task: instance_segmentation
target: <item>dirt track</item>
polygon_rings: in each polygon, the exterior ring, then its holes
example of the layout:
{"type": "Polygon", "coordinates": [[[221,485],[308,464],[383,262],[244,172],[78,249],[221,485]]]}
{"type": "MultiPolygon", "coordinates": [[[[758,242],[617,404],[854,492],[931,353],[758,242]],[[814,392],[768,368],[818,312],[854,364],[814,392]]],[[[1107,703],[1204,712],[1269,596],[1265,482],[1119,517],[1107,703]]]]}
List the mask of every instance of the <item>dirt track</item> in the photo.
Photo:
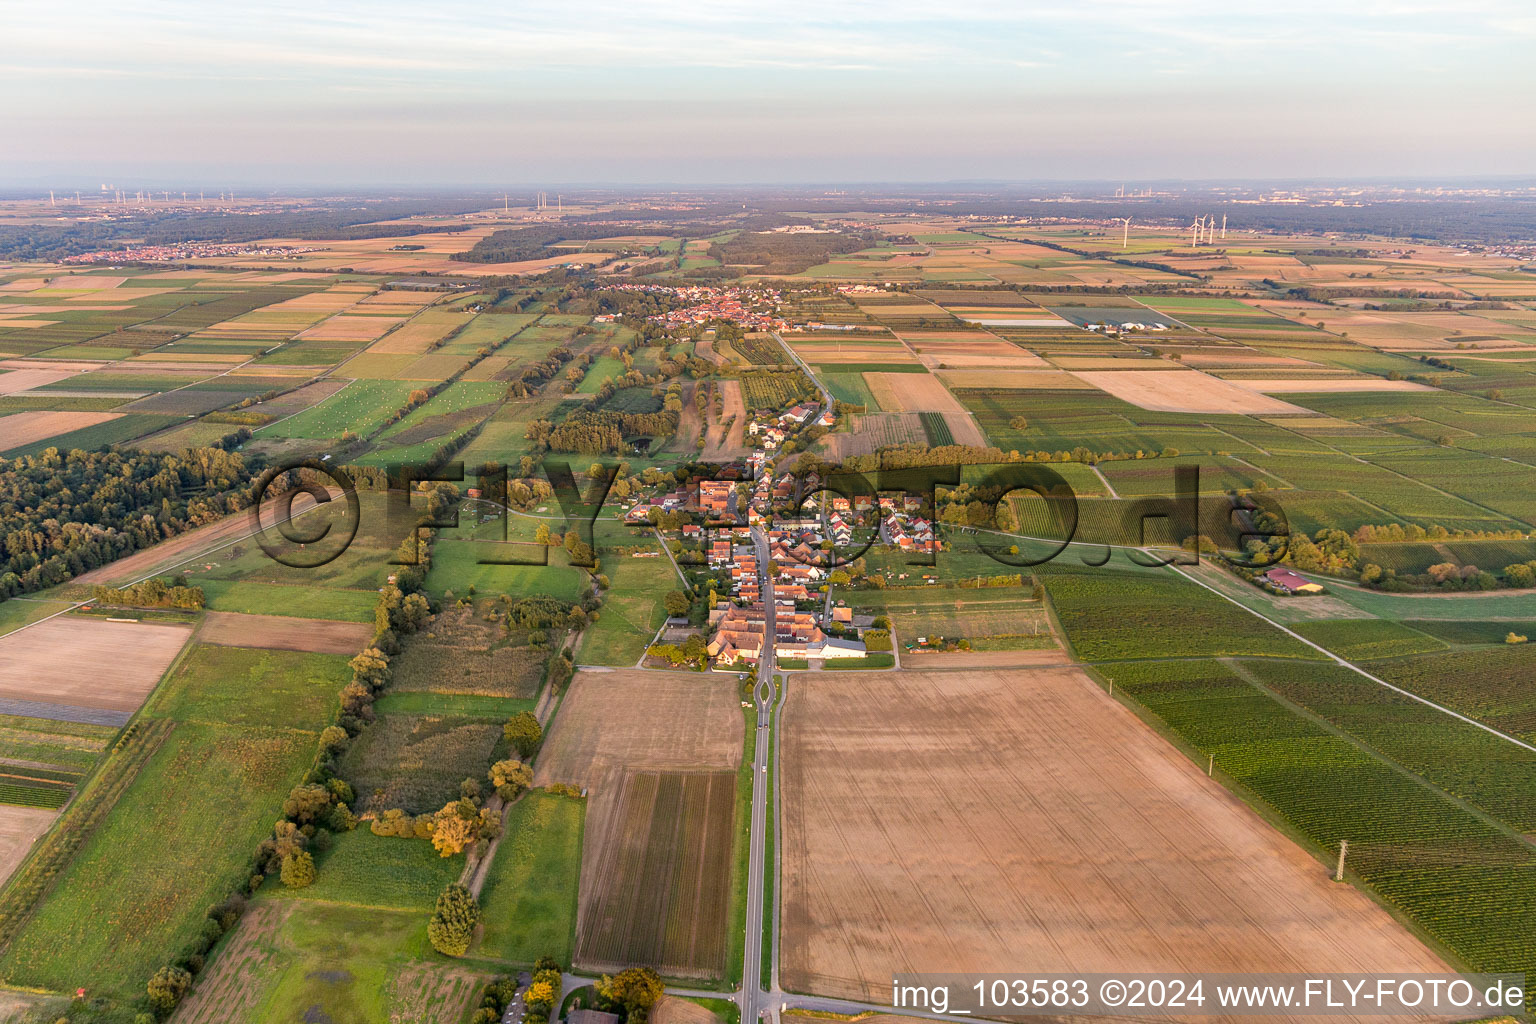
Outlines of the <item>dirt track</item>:
{"type": "Polygon", "coordinates": [[[1446,969],[1434,955],[1359,891],[1332,883],[1325,867],[1272,829],[1073,667],[989,671],[796,674],[789,691],[782,750],[783,876],[782,981],[788,990],[866,999],[887,997],[893,972],[1299,971],[1427,973],[1446,969]]]}
{"type": "Polygon", "coordinates": [[[21,447],[62,434],[118,418],[123,414],[107,412],[81,412],[23,411],[0,418],[0,450],[21,447]]]}
{"type": "MultiPolygon", "coordinates": [[[[629,904],[613,899],[615,878],[636,878],[635,870],[619,871],[616,866],[642,827],[637,819],[627,826],[625,793],[634,788],[635,772],[681,772],[703,780],[702,770],[725,774],[726,802],[730,804],[734,769],[740,765],[745,729],[734,676],[629,670],[599,672],[584,670],[577,674],[547,735],[536,763],[535,786],[564,782],[589,788],[579,888],[580,914],[576,955],[586,963],[603,944],[598,939],[606,927],[594,913],[629,904]]],[[[657,913],[700,911],[683,890],[670,893],[664,869],[645,886],[635,885],[631,899],[644,899],[662,907],[657,913]]],[[[715,817],[698,824],[698,844],[687,863],[701,861],[706,850],[728,854],[731,842],[730,828],[715,817]]],[[[668,965],[674,973],[694,974],[693,965],[709,973],[719,968],[712,955],[694,964],[692,951],[679,955],[676,950],[668,965]]],[[[605,960],[588,966],[611,971],[615,965],[605,960]]],[[[718,924],[712,915],[724,909],[712,907],[703,915],[718,924]]]]}

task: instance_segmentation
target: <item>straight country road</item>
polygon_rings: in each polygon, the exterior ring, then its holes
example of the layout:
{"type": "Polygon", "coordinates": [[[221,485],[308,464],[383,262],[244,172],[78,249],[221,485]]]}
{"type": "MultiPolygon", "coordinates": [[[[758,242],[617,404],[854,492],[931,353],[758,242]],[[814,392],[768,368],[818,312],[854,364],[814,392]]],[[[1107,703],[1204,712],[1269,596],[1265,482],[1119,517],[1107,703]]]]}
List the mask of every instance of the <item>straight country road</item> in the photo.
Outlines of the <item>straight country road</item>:
{"type": "Polygon", "coordinates": [[[769,728],[777,693],[774,683],[776,623],[772,575],[768,572],[769,550],[766,534],[755,526],[751,532],[755,549],[760,586],[765,612],[763,645],[759,660],[754,696],[758,734],[754,745],[753,790],[742,985],[739,995],[742,1024],[754,1024],[762,1015],[777,1020],[777,1005],[772,993],[764,993],[761,968],[765,905],[764,885],[768,820],[768,768],[771,732],[769,728]]]}

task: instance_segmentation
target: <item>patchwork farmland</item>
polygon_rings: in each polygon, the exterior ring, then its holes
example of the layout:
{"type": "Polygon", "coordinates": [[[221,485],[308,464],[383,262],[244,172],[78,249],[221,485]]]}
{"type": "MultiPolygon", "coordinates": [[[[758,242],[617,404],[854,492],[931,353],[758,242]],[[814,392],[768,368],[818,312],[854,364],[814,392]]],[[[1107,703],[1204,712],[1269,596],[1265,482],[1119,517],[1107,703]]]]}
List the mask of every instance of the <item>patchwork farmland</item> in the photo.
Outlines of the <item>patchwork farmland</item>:
{"type": "MultiPolygon", "coordinates": [[[[879,1017],[892,968],[1536,970],[1531,906],[1536,664],[1536,298],[1518,250],[1353,229],[1373,205],[1213,202],[1235,222],[1222,246],[1194,246],[1148,195],[1128,227],[1092,197],[975,214],[893,196],[738,204],[678,193],[657,201],[568,193],[554,210],[468,202],[307,238],[275,236],[185,260],[86,264],[0,255],[0,652],[11,670],[0,687],[0,977],[28,1020],[133,1020],[162,967],[190,975],[176,1022],[467,1020],[489,981],[548,956],[582,977],[643,965],[719,999],[666,997],[652,1018],[729,1021],[764,1005],[850,997],[879,1017]],[[258,544],[244,492],[262,471],[301,457],[344,469],[360,488],[356,539],[314,569],[280,564],[258,544]],[[917,502],[821,509],[825,520],[777,514],[774,499],[839,465],[960,474],[917,502]],[[994,509],[997,466],[1049,468],[1078,495],[1077,535],[1051,559],[1061,521],[1019,492],[994,509]],[[760,568],[776,572],[781,709],[757,720],[751,684],[760,568]],[[463,879],[481,912],[458,961],[435,949],[426,926],[446,886],[463,879]],[[1243,566],[1245,538],[1271,514],[1288,527],[1280,564],[1325,592],[1292,593],[1243,566]],[[462,851],[439,855],[442,810],[487,818],[462,851]],[[793,568],[835,543],[834,510],[857,550],[835,573],[793,568]],[[1197,519],[1168,515],[1175,471],[1198,467],[1197,519]],[[136,461],[96,495],[70,475],[116,455],[136,461]],[[422,531],[418,571],[401,546],[429,504],[460,520],[422,531]],[[573,504],[539,465],[568,460],[576,489],[609,498],[573,504]],[[516,758],[534,773],[493,796],[491,764],[516,758]],[[210,482],[157,476],[169,460],[220,468],[210,482]],[[710,517],[736,519],[701,535],[700,480],[715,478],[710,517]],[[410,464],[437,478],[390,492],[389,468],[410,464]],[[325,812],[299,825],[307,781],[328,793],[325,812]],[[92,586],[155,581],[104,608],[92,586]],[[766,566],[747,560],[755,526],[771,547],[766,566]],[[838,672],[814,649],[865,653],[838,672]],[[1199,549],[1200,565],[1148,564],[1199,549]],[[1345,883],[1327,882],[1347,840],[1345,883]]],[[[6,223],[53,233],[75,213],[7,197],[6,223]]],[[[323,234],[274,198],[224,219],[323,234]]],[[[310,511],[295,525],[344,527],[341,503],[310,511]]]]}

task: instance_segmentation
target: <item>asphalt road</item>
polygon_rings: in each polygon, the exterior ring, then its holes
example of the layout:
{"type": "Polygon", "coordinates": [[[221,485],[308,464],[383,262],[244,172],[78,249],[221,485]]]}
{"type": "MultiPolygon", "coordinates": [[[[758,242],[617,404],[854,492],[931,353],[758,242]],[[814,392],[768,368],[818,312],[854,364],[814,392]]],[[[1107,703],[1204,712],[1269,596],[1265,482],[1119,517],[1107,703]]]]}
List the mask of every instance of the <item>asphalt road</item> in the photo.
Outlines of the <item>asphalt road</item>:
{"type": "Polygon", "coordinates": [[[764,879],[768,820],[768,796],[769,724],[776,693],[774,684],[776,621],[771,577],[768,571],[769,550],[766,536],[760,528],[753,528],[751,534],[756,552],[761,592],[765,610],[765,636],[754,690],[758,727],[753,770],[753,792],[742,987],[739,1000],[742,1024],[750,1024],[764,1015],[777,1020],[777,1003],[763,991],[761,972],[763,925],[765,909],[764,879]]]}

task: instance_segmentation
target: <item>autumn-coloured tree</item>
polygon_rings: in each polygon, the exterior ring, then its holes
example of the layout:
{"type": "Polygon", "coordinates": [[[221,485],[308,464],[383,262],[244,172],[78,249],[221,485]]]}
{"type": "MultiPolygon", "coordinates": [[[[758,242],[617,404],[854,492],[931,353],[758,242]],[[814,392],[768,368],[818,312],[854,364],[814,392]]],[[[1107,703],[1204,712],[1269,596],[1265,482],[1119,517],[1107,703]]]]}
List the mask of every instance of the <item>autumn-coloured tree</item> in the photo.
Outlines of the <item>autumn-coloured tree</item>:
{"type": "Polygon", "coordinates": [[[532,768],[520,761],[509,759],[494,763],[489,772],[489,778],[499,796],[505,801],[512,801],[531,785],[533,777],[532,768]]]}

